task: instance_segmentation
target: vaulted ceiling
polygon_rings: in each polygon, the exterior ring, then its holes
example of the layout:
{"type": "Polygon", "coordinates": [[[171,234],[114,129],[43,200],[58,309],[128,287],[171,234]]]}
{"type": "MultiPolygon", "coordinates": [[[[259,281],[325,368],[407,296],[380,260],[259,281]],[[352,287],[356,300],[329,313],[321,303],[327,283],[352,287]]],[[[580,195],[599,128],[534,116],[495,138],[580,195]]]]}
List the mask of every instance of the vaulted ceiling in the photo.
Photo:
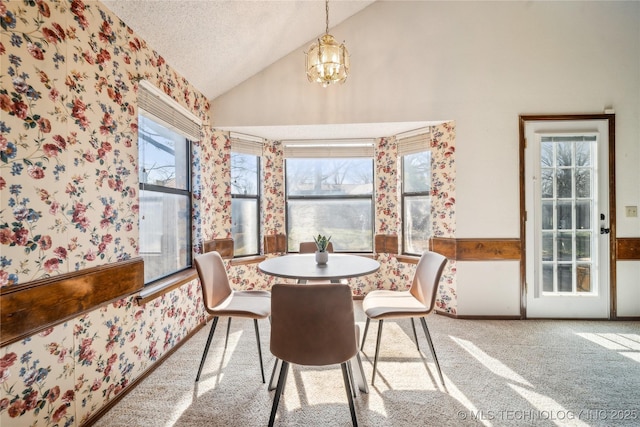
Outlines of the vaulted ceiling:
{"type": "MultiPolygon", "coordinates": [[[[188,1],[164,0],[145,1],[141,0],[101,0],[104,4],[154,48],[173,68],[187,79],[209,99],[214,99],[293,51],[300,50],[301,66],[303,71],[304,53],[308,44],[325,31],[325,2],[321,0],[210,0],[188,1]]],[[[329,24],[331,28],[370,5],[374,0],[332,0],[329,4],[329,24]]]]}
{"type": "MultiPolygon", "coordinates": [[[[300,72],[304,73],[304,54],[310,43],[325,32],[325,1],[317,0],[101,0],[104,4],[130,27],[166,60],[168,64],[211,100],[223,94],[293,51],[300,51],[300,72]]],[[[429,122],[398,122],[357,124],[241,127],[222,127],[221,130],[234,131],[276,140],[291,139],[344,139],[389,136],[429,125],[429,122]]],[[[377,0],[329,0],[329,30],[370,5],[377,0]]]]}

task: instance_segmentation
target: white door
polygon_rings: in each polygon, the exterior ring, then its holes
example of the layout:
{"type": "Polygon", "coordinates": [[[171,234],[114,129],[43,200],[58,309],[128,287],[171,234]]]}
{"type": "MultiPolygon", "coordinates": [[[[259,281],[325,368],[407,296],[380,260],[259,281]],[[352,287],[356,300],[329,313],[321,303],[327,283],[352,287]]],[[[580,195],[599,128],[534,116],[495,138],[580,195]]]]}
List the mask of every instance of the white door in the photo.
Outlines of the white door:
{"type": "Polygon", "coordinates": [[[525,123],[526,148],[525,155],[526,259],[526,318],[609,318],[609,263],[608,122],[604,120],[585,120],[581,121],[533,121],[525,123]]]}

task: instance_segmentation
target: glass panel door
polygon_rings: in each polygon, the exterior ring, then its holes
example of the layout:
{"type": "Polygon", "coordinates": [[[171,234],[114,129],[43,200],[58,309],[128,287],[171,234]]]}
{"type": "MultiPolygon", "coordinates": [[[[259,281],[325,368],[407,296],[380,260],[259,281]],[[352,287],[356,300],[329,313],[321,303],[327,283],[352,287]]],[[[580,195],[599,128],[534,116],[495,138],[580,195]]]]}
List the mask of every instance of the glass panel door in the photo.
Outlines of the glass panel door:
{"type": "Polygon", "coordinates": [[[585,121],[527,122],[525,129],[527,144],[525,152],[525,202],[527,215],[526,230],[526,312],[528,318],[609,318],[609,272],[608,205],[608,142],[607,121],[585,120],[585,121]]]}

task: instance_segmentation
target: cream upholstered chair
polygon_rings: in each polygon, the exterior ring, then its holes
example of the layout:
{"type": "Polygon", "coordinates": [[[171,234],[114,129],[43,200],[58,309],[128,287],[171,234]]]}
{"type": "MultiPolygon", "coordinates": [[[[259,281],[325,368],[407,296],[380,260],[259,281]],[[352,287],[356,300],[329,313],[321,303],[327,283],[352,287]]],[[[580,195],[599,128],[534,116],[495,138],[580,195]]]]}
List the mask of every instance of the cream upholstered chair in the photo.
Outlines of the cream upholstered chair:
{"type": "Polygon", "coordinates": [[[351,288],[340,284],[319,284],[315,286],[302,286],[294,284],[275,284],[272,288],[272,304],[270,348],[273,355],[280,360],[282,364],[274,397],[269,426],[273,426],[279,403],[286,380],[290,363],[309,366],[341,365],[353,425],[358,426],[353,399],[350,368],[350,360],[358,354],[358,330],[355,323],[351,288]]]}
{"type": "Polygon", "coordinates": [[[435,252],[427,251],[420,258],[410,289],[407,291],[375,290],[368,293],[363,300],[363,309],[367,317],[361,347],[362,351],[371,318],[379,321],[372,377],[372,386],[374,382],[376,371],[383,325],[385,319],[398,318],[411,318],[414,337],[419,351],[419,347],[413,317],[419,317],[439,375],[442,385],[444,385],[444,381],[431,337],[428,330],[425,318],[433,311],[440,278],[447,260],[444,256],[435,252]]]}
{"type": "MultiPolygon", "coordinates": [[[[199,380],[216,327],[218,320],[220,316],[229,316],[229,326],[232,317],[248,318],[254,319],[254,323],[263,384],[265,380],[258,324],[257,320],[266,318],[270,315],[271,307],[271,294],[267,291],[235,291],[230,287],[225,266],[221,257],[218,252],[213,251],[195,257],[195,265],[200,279],[204,303],[206,311],[214,316],[212,326],[205,347],[195,382],[199,380]]],[[[229,330],[228,326],[225,346],[228,339],[229,330]]]]}

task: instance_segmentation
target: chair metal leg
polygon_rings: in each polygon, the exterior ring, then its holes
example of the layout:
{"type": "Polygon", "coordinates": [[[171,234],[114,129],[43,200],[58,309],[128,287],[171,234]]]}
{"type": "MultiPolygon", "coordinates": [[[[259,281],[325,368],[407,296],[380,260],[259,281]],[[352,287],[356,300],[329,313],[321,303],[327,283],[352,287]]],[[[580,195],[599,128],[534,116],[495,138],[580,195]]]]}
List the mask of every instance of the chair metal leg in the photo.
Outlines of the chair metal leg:
{"type": "Polygon", "coordinates": [[[341,364],[343,375],[344,382],[347,395],[352,421],[353,426],[357,427],[358,425],[353,398],[353,393],[351,389],[351,382],[349,376],[348,369],[348,365],[349,361],[341,364]]]}
{"type": "Polygon", "coordinates": [[[414,317],[410,318],[413,332],[414,337],[416,345],[418,351],[420,350],[419,345],[418,339],[415,326],[414,317]]]}
{"type": "Polygon", "coordinates": [[[275,357],[273,369],[270,377],[270,381],[268,385],[268,390],[271,391],[276,389],[277,385],[276,376],[279,372],[281,369],[281,360],[275,357]]]}
{"type": "Polygon", "coordinates": [[[258,320],[254,318],[254,324],[257,342],[259,356],[262,379],[262,382],[265,383],[265,379],[263,363],[261,348],[260,338],[258,324],[258,320]]]}
{"type": "Polygon", "coordinates": [[[438,372],[442,385],[445,386],[445,384],[444,380],[438,360],[436,354],[430,334],[427,327],[426,321],[424,317],[420,318],[423,328],[426,337],[438,372]]]}
{"type": "Polygon", "coordinates": [[[274,425],[275,418],[277,411],[281,395],[286,381],[289,365],[289,363],[285,361],[282,361],[282,366],[280,371],[278,383],[274,397],[271,413],[268,426],[271,427],[274,425]]]}
{"type": "Polygon", "coordinates": [[[351,372],[353,376],[353,380],[356,384],[357,388],[364,393],[369,393],[368,385],[367,384],[363,366],[362,362],[359,351],[350,361],[351,368],[351,372]]]}
{"type": "Polygon", "coordinates": [[[370,322],[370,318],[367,318],[361,344],[360,351],[362,351],[364,346],[364,344],[368,330],[370,322]]]}
{"type": "Polygon", "coordinates": [[[230,317],[229,316],[228,321],[226,333],[224,348],[226,351],[227,347],[228,340],[231,324],[231,322],[232,318],[230,317]]]}
{"type": "Polygon", "coordinates": [[[354,398],[356,398],[357,397],[356,390],[355,380],[351,363],[351,359],[347,364],[347,369],[352,393],[354,398]]]}
{"type": "Polygon", "coordinates": [[[213,320],[211,328],[205,347],[197,375],[195,381],[198,382],[208,353],[210,346],[216,327],[219,317],[215,316],[213,320]]]}
{"type": "Polygon", "coordinates": [[[375,353],[374,360],[374,364],[372,376],[372,383],[370,384],[374,385],[375,376],[377,369],[377,364],[379,352],[381,338],[384,319],[380,319],[379,322],[375,353]]]}

